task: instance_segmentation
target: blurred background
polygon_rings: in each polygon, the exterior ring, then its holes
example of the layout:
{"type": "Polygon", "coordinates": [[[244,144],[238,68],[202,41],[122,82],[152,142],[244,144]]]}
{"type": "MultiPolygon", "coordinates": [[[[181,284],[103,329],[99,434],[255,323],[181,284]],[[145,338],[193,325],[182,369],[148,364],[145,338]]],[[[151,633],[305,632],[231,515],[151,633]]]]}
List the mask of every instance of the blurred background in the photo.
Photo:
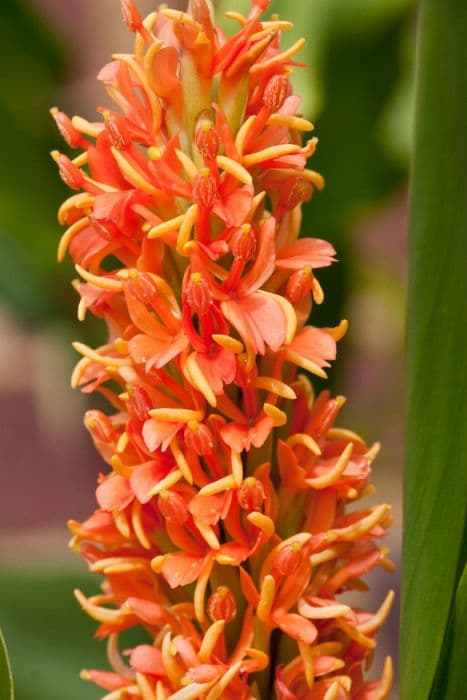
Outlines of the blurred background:
{"type": "MultiPolygon", "coordinates": [[[[69,376],[76,358],[69,345],[74,338],[92,342],[100,332],[88,322],[82,327],[75,319],[76,298],[69,281],[74,276],[70,263],[56,265],[56,245],[61,234],[56,218],[57,206],[67,196],[48,151],[63,147],[47,110],[52,106],[93,119],[96,106],[106,99],[95,81],[98,68],[109,60],[112,52],[129,50],[132,42],[121,19],[119,0],[2,0],[0,7],[0,125],[2,136],[2,166],[0,173],[0,447],[2,458],[0,497],[0,621],[10,650],[18,700],[82,700],[100,697],[97,689],[79,680],[79,668],[105,664],[103,644],[92,640],[94,624],[79,610],[72,595],[72,588],[95,589],[78,557],[67,550],[67,518],[82,519],[94,508],[93,493],[97,473],[102,467],[81,424],[86,400],[69,388],[69,376]]],[[[323,306],[314,311],[313,323],[330,326],[346,316],[352,323],[331,376],[332,388],[349,398],[340,423],[363,434],[370,441],[380,439],[384,447],[373,469],[379,499],[394,504],[395,523],[388,542],[397,565],[400,557],[403,406],[403,357],[406,268],[406,205],[412,108],[416,0],[273,0],[271,10],[297,23],[286,43],[304,34],[308,41],[300,59],[309,65],[296,76],[297,91],[304,95],[303,112],[314,121],[320,142],[313,166],[326,176],[327,186],[305,209],[303,234],[329,239],[337,250],[340,263],[318,274],[327,295],[323,306]]],[[[373,577],[370,608],[377,608],[389,586],[399,590],[400,569],[393,576],[379,570],[373,577]]],[[[381,655],[391,653],[397,658],[397,609],[381,634],[381,646],[374,673],[378,673],[381,655]]],[[[223,2],[216,9],[244,9],[246,1],[223,2]]],[[[141,13],[154,9],[155,3],[139,0],[141,13]]]]}

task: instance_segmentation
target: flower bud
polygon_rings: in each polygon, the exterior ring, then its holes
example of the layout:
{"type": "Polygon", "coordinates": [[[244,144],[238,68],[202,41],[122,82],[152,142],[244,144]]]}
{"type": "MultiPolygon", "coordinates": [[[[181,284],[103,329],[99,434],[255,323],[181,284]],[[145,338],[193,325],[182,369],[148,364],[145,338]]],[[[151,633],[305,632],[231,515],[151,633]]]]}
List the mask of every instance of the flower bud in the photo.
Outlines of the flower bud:
{"type": "Polygon", "coordinates": [[[81,134],[74,128],[70,119],[65,113],[53,107],[50,111],[56,123],[58,129],[62,137],[71,148],[77,148],[81,142],[81,134]]]}
{"type": "Polygon", "coordinates": [[[280,575],[285,576],[293,575],[300,567],[304,560],[305,553],[302,544],[299,542],[295,542],[286,545],[278,554],[275,563],[275,568],[280,575]]]}
{"type": "Polygon", "coordinates": [[[186,503],[182,496],[178,492],[164,490],[159,494],[158,501],[158,506],[161,513],[165,519],[180,524],[184,523],[188,517],[188,511],[186,503]]]}
{"type": "Polygon", "coordinates": [[[313,187],[310,182],[299,177],[297,177],[289,182],[283,193],[282,200],[283,205],[287,211],[292,210],[301,203],[309,201],[312,195],[313,187]]]}
{"type": "Polygon", "coordinates": [[[202,277],[200,273],[193,273],[188,283],[186,290],[186,300],[192,310],[200,315],[203,315],[207,313],[212,300],[212,293],[206,280],[202,277]]]}
{"type": "Polygon", "coordinates": [[[113,146],[119,150],[122,150],[126,148],[131,144],[131,140],[124,122],[124,120],[120,115],[114,114],[106,110],[103,114],[104,122],[107,133],[113,146]]]}
{"type": "Polygon", "coordinates": [[[263,95],[263,104],[269,109],[271,113],[277,112],[283,104],[287,96],[289,88],[289,82],[285,75],[281,74],[276,74],[270,78],[265,88],[263,95]]]}
{"type": "Polygon", "coordinates": [[[57,152],[52,155],[58,166],[60,176],[67,186],[72,189],[77,190],[81,188],[83,183],[83,175],[79,168],[65,155],[57,152]]]}
{"type": "Polygon", "coordinates": [[[121,0],[121,7],[124,21],[131,32],[136,32],[142,24],[141,16],[137,8],[132,0],[121,0]]]}
{"type": "Polygon", "coordinates": [[[148,417],[148,411],[153,408],[150,398],[146,390],[141,387],[129,387],[128,412],[141,421],[145,421],[148,417]]]}
{"type": "Polygon", "coordinates": [[[84,424],[94,439],[104,442],[109,442],[113,439],[114,431],[114,427],[109,417],[99,410],[95,409],[91,409],[85,412],[84,424]]]}
{"type": "Polygon", "coordinates": [[[255,511],[259,511],[265,498],[265,491],[262,482],[253,477],[247,477],[242,483],[237,492],[237,497],[240,507],[249,512],[255,511]]]}
{"type": "Polygon", "coordinates": [[[209,597],[207,605],[207,611],[210,618],[213,622],[220,620],[223,620],[227,623],[235,618],[237,611],[235,598],[229,588],[225,586],[219,586],[215,592],[209,597]]]}
{"type": "Polygon", "coordinates": [[[200,456],[211,454],[214,447],[214,438],[208,426],[203,423],[190,422],[186,428],[184,434],[185,444],[188,449],[192,449],[200,456]]]}
{"type": "Polygon", "coordinates": [[[203,158],[207,160],[214,160],[218,155],[220,148],[220,138],[212,122],[205,118],[203,118],[198,121],[198,125],[195,132],[195,141],[197,149],[203,158]]]}
{"type": "Polygon", "coordinates": [[[286,289],[286,297],[291,303],[293,305],[297,304],[303,300],[310,292],[313,286],[313,276],[311,267],[307,266],[302,269],[295,271],[290,277],[286,289]]]}
{"type": "Polygon", "coordinates": [[[154,300],[157,294],[157,290],[151,276],[146,272],[141,272],[134,270],[129,273],[129,288],[134,296],[142,303],[149,306],[154,300]]]}
{"type": "Polygon", "coordinates": [[[250,224],[244,224],[236,230],[231,239],[231,250],[234,257],[239,260],[248,261],[254,256],[256,249],[256,239],[250,224]]]}
{"type": "Polygon", "coordinates": [[[193,182],[192,189],[192,194],[194,202],[203,207],[208,208],[212,208],[217,192],[216,183],[209,169],[207,168],[202,168],[196,176],[193,182]]]}

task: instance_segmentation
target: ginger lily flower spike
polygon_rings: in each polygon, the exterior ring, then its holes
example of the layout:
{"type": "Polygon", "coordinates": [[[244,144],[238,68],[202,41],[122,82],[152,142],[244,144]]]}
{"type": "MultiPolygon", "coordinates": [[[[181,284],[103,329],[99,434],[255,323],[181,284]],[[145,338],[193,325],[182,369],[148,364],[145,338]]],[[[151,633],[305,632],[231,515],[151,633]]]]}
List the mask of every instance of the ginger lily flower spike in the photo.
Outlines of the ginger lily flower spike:
{"type": "Polygon", "coordinates": [[[67,227],[58,247],[59,261],[69,251],[80,279],[73,283],[79,295],[78,318],[83,321],[88,312],[106,321],[109,341],[95,350],[77,341],[73,346],[82,356],[73,373],[72,386],[106,397],[111,414],[89,409],[84,422],[106,466],[96,489],[98,508],[85,522],[70,521],[72,547],[80,552],[92,571],[104,576],[100,594],[89,597],[76,590],[77,602],[99,625],[95,636],[106,639],[111,670],[84,670],[81,676],[104,688],[106,700],[278,699],[283,700],[374,700],[387,697],[393,672],[388,658],[377,681],[364,679],[376,644],[375,636],[392,606],[392,591],[376,613],[353,607],[340,596],[348,590],[366,590],[360,577],[376,566],[392,570],[387,550],[378,544],[390,522],[390,506],[358,507],[355,502],[373,492],[368,480],[378,444],[369,447],[359,435],[333,425],[345,400],[324,391],[315,398],[310,381],[300,369],[323,378],[348,323],[322,330],[306,323],[314,304],[323,302],[323,292],[314,272],[333,263],[335,252],[326,240],[299,237],[302,204],[324,185],[321,175],[306,166],[318,139],[301,140],[314,126],[298,114],[300,101],[288,81],[303,41],[281,49],[281,34],[292,26],[279,18],[261,19],[269,0],[253,0],[248,16],[229,12],[239,30],[229,39],[215,24],[208,0],[190,0],[187,13],[162,7],[142,20],[132,0],[122,0],[124,19],[135,36],[134,54],[117,54],[97,75],[116,106],[101,108],[95,122],[51,110],[67,145],[81,152],[73,158],[53,152],[61,177],[76,192],[59,208],[59,222],[67,227]],[[125,649],[125,630],[137,627],[141,644],[125,649]]]}

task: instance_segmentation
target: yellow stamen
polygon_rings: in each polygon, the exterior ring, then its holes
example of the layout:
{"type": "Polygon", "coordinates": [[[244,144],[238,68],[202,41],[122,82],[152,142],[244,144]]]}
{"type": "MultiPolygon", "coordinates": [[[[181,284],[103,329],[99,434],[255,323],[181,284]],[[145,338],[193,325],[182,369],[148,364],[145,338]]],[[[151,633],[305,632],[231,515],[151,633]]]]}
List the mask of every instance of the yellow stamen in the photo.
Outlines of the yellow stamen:
{"type": "Polygon", "coordinates": [[[113,510],[112,514],[116,528],[125,539],[130,539],[131,535],[131,532],[129,524],[125,514],[123,511],[113,510]]]}
{"type": "Polygon", "coordinates": [[[158,189],[143,176],[128,160],[124,154],[112,145],[111,150],[112,154],[118,165],[123,176],[130,184],[148,194],[152,195],[157,193],[158,189]]]}
{"type": "Polygon", "coordinates": [[[73,116],[71,120],[72,125],[76,130],[85,135],[91,136],[93,138],[97,138],[98,135],[104,131],[104,126],[100,123],[92,123],[83,118],[79,116],[73,116]]]}
{"type": "Polygon", "coordinates": [[[242,14],[235,11],[229,11],[224,13],[225,17],[226,17],[233,20],[238,22],[241,26],[245,25],[247,20],[246,19],[242,14]]]}
{"type": "Polygon", "coordinates": [[[242,665],[241,660],[231,666],[223,675],[221,678],[208,694],[206,700],[217,700],[222,696],[224,691],[228,686],[231,682],[238,674],[242,665]]]}
{"type": "Polygon", "coordinates": [[[256,115],[252,115],[246,119],[240,127],[237,133],[235,140],[235,145],[236,149],[240,156],[243,156],[245,141],[249,132],[256,120],[256,115]]]}
{"type": "Polygon", "coordinates": [[[160,9],[160,13],[169,19],[176,23],[184,24],[194,29],[198,32],[202,32],[203,28],[201,24],[195,20],[191,14],[181,11],[164,7],[166,8],[160,9]]]}
{"type": "Polygon", "coordinates": [[[84,321],[86,317],[87,309],[87,307],[86,302],[84,298],[81,298],[78,304],[77,313],[77,317],[80,322],[84,321]]]}
{"type": "Polygon", "coordinates": [[[314,130],[314,126],[312,122],[302,118],[290,115],[276,114],[272,114],[268,119],[267,124],[277,126],[284,126],[290,129],[301,131],[310,131],[314,130]]]}
{"type": "Polygon", "coordinates": [[[302,598],[301,598],[298,603],[297,607],[299,614],[308,619],[327,619],[339,617],[347,615],[351,610],[350,606],[337,604],[324,606],[313,606],[309,604],[302,598]]]}
{"type": "Polygon", "coordinates": [[[376,441],[366,453],[365,456],[372,462],[376,457],[379,453],[381,448],[381,443],[377,442],[376,441]]]}
{"type": "Polygon", "coordinates": [[[275,580],[272,575],[269,574],[264,577],[261,588],[260,599],[257,609],[257,614],[258,618],[261,622],[266,623],[269,617],[272,607],[274,599],[276,587],[275,580]]]}
{"type": "Polygon", "coordinates": [[[214,532],[210,526],[205,523],[202,519],[194,518],[194,522],[202,537],[210,548],[213,550],[219,550],[220,544],[214,532]]]}
{"type": "Polygon", "coordinates": [[[242,343],[238,340],[229,336],[222,334],[213,334],[211,337],[218,345],[237,354],[244,352],[244,347],[242,343]]]}
{"type": "Polygon", "coordinates": [[[156,225],[149,230],[147,236],[150,239],[158,238],[166,234],[170,233],[174,231],[178,231],[185,217],[185,214],[183,214],[174,218],[156,225]]]}
{"type": "Polygon", "coordinates": [[[58,220],[61,226],[67,224],[67,215],[73,208],[85,210],[91,208],[94,201],[94,195],[90,194],[87,192],[82,192],[71,196],[65,200],[59,208],[58,213],[58,220]]]}
{"type": "Polygon", "coordinates": [[[86,217],[82,217],[82,218],[73,223],[63,234],[60,240],[57,251],[57,260],[59,263],[63,261],[70,243],[73,237],[87,226],[89,225],[89,219],[86,217]]]}
{"type": "Polygon", "coordinates": [[[85,280],[91,284],[99,288],[109,291],[119,292],[123,291],[123,285],[119,280],[113,279],[106,277],[93,274],[82,268],[79,264],[75,264],[75,268],[79,275],[85,280]]]}
{"type": "Polygon", "coordinates": [[[93,598],[87,599],[79,589],[75,589],[74,594],[78,602],[88,615],[93,619],[101,623],[119,624],[123,622],[128,614],[118,609],[105,608],[95,604],[93,598]]]}
{"type": "Polygon", "coordinates": [[[87,164],[88,162],[88,152],[86,151],[73,158],[72,162],[76,167],[81,167],[87,164]]]}
{"type": "Polygon", "coordinates": [[[324,489],[336,482],[346,469],[350,461],[353,449],[353,443],[349,443],[345,448],[337,460],[335,465],[322,475],[318,477],[307,479],[307,483],[314,489],[324,489]]]}
{"type": "Polygon", "coordinates": [[[125,358],[118,358],[106,355],[100,355],[97,351],[90,348],[86,345],[80,342],[73,342],[72,345],[75,350],[90,360],[106,366],[113,367],[132,366],[132,360],[125,358]]]}
{"type": "Polygon", "coordinates": [[[128,698],[128,694],[139,693],[139,689],[136,684],[132,684],[116,690],[109,693],[104,696],[102,696],[101,700],[125,700],[128,698]]]}
{"type": "Polygon", "coordinates": [[[198,495],[213,495],[229,490],[235,489],[237,486],[234,476],[231,474],[220,479],[210,483],[201,488],[198,495]]]}
{"type": "Polygon", "coordinates": [[[171,649],[172,645],[170,632],[167,632],[162,643],[161,650],[164,667],[170,682],[174,687],[179,687],[181,679],[183,675],[183,671],[181,667],[177,662],[171,649]]]}
{"type": "Polygon", "coordinates": [[[279,144],[279,145],[268,147],[254,153],[248,154],[243,156],[243,162],[245,166],[253,166],[269,160],[275,159],[300,152],[300,146],[293,144],[279,144]]]}
{"type": "Polygon", "coordinates": [[[268,516],[262,513],[254,511],[247,515],[247,520],[252,524],[259,528],[262,531],[269,537],[274,533],[275,529],[273,520],[268,516]]]}
{"type": "Polygon", "coordinates": [[[296,54],[302,49],[306,42],[305,38],[299,38],[290,48],[283,52],[276,55],[272,58],[259,64],[251,69],[252,73],[261,71],[264,72],[277,63],[285,62],[296,54]]]}
{"type": "Polygon", "coordinates": [[[157,408],[149,410],[149,415],[157,421],[173,423],[187,423],[191,421],[202,421],[204,417],[204,412],[199,410],[175,408],[157,408]]]}
{"type": "Polygon", "coordinates": [[[285,346],[291,343],[295,335],[297,328],[297,319],[295,311],[291,303],[281,295],[259,289],[256,293],[273,299],[280,306],[286,322],[286,329],[285,346]]]}
{"type": "Polygon", "coordinates": [[[192,386],[202,393],[205,398],[212,407],[216,407],[217,403],[215,394],[211,386],[196,361],[196,357],[193,352],[185,361],[184,369],[192,386]]]}
{"type": "Polygon", "coordinates": [[[248,171],[240,164],[236,161],[226,156],[218,155],[216,159],[217,165],[221,168],[226,172],[233,176],[240,182],[246,185],[252,185],[252,177],[248,171]]]}
{"type": "Polygon", "coordinates": [[[195,588],[194,595],[194,607],[196,618],[201,624],[206,620],[204,602],[206,590],[212,570],[214,562],[211,558],[198,578],[195,588]]]}
{"type": "Polygon", "coordinates": [[[336,681],[337,682],[333,682],[326,692],[323,698],[323,700],[335,700],[338,696],[340,690],[340,686],[338,682],[336,681]]]}
{"type": "Polygon", "coordinates": [[[170,695],[170,700],[196,700],[199,698],[205,697],[205,693],[212,687],[215,681],[212,681],[208,683],[191,683],[187,686],[181,689],[170,695]]]}
{"type": "Polygon", "coordinates": [[[179,230],[176,245],[177,252],[182,255],[184,254],[184,247],[188,242],[190,238],[191,232],[197,220],[198,214],[198,204],[194,204],[189,207],[184,216],[184,218],[179,230]]]}
{"type": "Polygon", "coordinates": [[[387,504],[382,504],[373,508],[370,514],[345,528],[329,530],[340,540],[347,541],[353,541],[360,538],[374,527],[390,510],[390,506],[387,504]]]}
{"type": "Polygon", "coordinates": [[[283,382],[273,377],[257,377],[254,382],[255,388],[262,389],[275,394],[284,398],[292,400],[296,398],[296,395],[292,388],[283,382]]]}
{"type": "Polygon", "coordinates": [[[170,473],[165,477],[156,485],[149,491],[146,497],[151,498],[155,495],[159,494],[162,491],[170,488],[176,484],[182,477],[182,473],[179,468],[170,473]]]}
{"type": "Polygon", "coordinates": [[[140,694],[142,700],[157,700],[156,695],[154,691],[152,686],[145,675],[141,674],[143,673],[136,672],[136,679],[140,694]]]}
{"type": "Polygon", "coordinates": [[[148,538],[144,529],[142,519],[142,510],[140,502],[136,499],[135,499],[132,506],[132,510],[131,521],[134,532],[139,542],[144,549],[150,550],[152,547],[151,543],[148,538]]]}
{"type": "Polygon", "coordinates": [[[224,630],[225,626],[225,620],[217,620],[205,632],[198,654],[200,663],[209,663],[213,650],[224,630]]]}
{"type": "Polygon", "coordinates": [[[378,611],[368,621],[358,625],[358,630],[363,633],[366,634],[370,633],[382,626],[388,616],[393,604],[395,597],[395,591],[390,590],[378,611]]]}
{"type": "Polygon", "coordinates": [[[301,657],[303,661],[305,676],[308,688],[312,688],[314,681],[314,677],[313,656],[311,652],[311,647],[303,642],[298,641],[298,645],[301,657]]]}
{"type": "Polygon", "coordinates": [[[185,457],[178,444],[177,438],[175,436],[170,444],[170,448],[180,471],[185,480],[190,484],[194,483],[193,482],[193,476],[191,470],[185,457]]]}
{"type": "Polygon", "coordinates": [[[271,418],[274,424],[274,427],[279,427],[285,425],[287,422],[287,414],[275,406],[269,403],[264,403],[263,409],[266,415],[271,418]]]}
{"type": "Polygon", "coordinates": [[[286,356],[289,361],[318,376],[322,378],[327,378],[327,373],[314,362],[304,357],[298,353],[287,347],[286,352],[286,356]]]}
{"type": "Polygon", "coordinates": [[[198,173],[197,167],[193,161],[184,152],[177,148],[175,151],[177,157],[189,178],[192,183],[196,177],[198,173]]]}
{"type": "Polygon", "coordinates": [[[309,169],[305,169],[302,173],[302,177],[311,182],[318,190],[322,190],[325,185],[324,179],[321,174],[315,171],[309,169]]]}
{"type": "Polygon", "coordinates": [[[240,486],[243,480],[243,465],[242,460],[241,453],[231,449],[231,463],[232,475],[236,485],[238,487],[240,486]]]}
{"type": "Polygon", "coordinates": [[[362,633],[355,627],[340,618],[336,620],[337,626],[343,630],[348,636],[362,646],[369,649],[374,649],[376,646],[376,641],[362,633]]]}
{"type": "Polygon", "coordinates": [[[287,444],[292,448],[297,445],[300,445],[306,448],[310,451],[317,456],[321,455],[321,451],[317,443],[310,435],[302,433],[296,433],[287,439],[287,444]]]}

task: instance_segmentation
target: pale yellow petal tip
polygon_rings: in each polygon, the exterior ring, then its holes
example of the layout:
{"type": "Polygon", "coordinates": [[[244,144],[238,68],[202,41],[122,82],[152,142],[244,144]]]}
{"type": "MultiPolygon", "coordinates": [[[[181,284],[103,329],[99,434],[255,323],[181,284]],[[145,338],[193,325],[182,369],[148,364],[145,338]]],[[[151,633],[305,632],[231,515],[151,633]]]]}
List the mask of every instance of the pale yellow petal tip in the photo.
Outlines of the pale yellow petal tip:
{"type": "Polygon", "coordinates": [[[91,681],[91,675],[89,671],[90,670],[84,669],[82,671],[81,669],[80,676],[81,680],[90,681],[91,681]]]}

